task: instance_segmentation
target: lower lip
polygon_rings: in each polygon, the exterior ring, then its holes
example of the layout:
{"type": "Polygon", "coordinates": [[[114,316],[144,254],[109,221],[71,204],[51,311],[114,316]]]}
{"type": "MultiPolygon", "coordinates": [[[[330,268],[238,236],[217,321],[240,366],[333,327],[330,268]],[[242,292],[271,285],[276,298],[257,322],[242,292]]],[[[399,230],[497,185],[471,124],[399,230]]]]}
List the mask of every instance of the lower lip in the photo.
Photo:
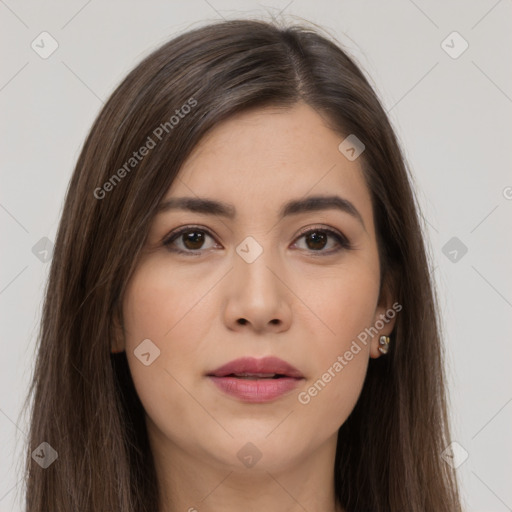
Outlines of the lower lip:
{"type": "Polygon", "coordinates": [[[278,398],[297,387],[301,379],[286,377],[275,379],[244,379],[233,377],[219,377],[211,376],[209,377],[218,388],[227,394],[246,402],[257,403],[261,403],[271,401],[278,398]]]}

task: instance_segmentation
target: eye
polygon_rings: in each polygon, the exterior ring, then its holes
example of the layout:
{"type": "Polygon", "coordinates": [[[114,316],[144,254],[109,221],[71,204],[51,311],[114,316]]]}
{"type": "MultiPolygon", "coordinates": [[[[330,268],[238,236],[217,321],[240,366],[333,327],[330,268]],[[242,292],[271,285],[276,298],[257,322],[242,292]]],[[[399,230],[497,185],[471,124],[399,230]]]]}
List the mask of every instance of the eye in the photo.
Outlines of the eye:
{"type": "Polygon", "coordinates": [[[201,250],[205,250],[213,247],[204,247],[205,240],[209,238],[213,240],[213,236],[207,231],[201,228],[192,226],[187,226],[174,232],[170,233],[163,242],[163,245],[167,247],[169,251],[191,255],[199,255],[201,250]]]}
{"type": "Polygon", "coordinates": [[[347,238],[339,232],[325,228],[311,228],[299,235],[299,239],[305,239],[305,247],[298,247],[310,251],[331,254],[342,249],[351,249],[351,245],[347,238]],[[324,251],[324,249],[330,245],[330,249],[324,251]],[[331,243],[329,245],[329,239],[331,239],[331,243]],[[334,243],[334,249],[332,248],[334,243]]]}
{"type": "MultiPolygon", "coordinates": [[[[208,238],[214,241],[213,235],[203,228],[192,226],[186,226],[176,231],[172,232],[164,239],[163,244],[170,251],[182,254],[199,256],[202,251],[213,248],[215,244],[205,247],[205,242],[208,238]]],[[[298,247],[301,249],[322,254],[331,254],[339,251],[342,249],[351,249],[351,244],[345,236],[338,232],[331,229],[323,228],[311,228],[299,235],[298,239],[304,239],[305,243],[305,247],[298,247]],[[327,246],[328,250],[324,250],[327,246]]],[[[295,246],[299,245],[296,241],[295,246]]]]}

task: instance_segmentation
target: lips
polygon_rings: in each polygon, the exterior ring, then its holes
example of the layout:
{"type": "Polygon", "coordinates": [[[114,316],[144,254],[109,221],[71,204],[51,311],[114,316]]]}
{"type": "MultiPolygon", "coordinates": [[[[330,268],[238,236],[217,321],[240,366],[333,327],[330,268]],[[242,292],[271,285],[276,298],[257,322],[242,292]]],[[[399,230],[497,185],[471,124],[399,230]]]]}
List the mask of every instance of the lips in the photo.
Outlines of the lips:
{"type": "Polygon", "coordinates": [[[242,378],[272,378],[288,377],[300,379],[304,377],[300,371],[285,361],[276,357],[267,357],[259,359],[249,357],[235,360],[228,363],[208,374],[210,376],[221,377],[232,376],[242,378]]]}
{"type": "Polygon", "coordinates": [[[250,357],[238,359],[228,363],[207,374],[207,376],[222,392],[245,402],[260,403],[275,400],[295,388],[305,378],[300,371],[285,361],[275,357],[267,357],[259,359],[250,357]]]}

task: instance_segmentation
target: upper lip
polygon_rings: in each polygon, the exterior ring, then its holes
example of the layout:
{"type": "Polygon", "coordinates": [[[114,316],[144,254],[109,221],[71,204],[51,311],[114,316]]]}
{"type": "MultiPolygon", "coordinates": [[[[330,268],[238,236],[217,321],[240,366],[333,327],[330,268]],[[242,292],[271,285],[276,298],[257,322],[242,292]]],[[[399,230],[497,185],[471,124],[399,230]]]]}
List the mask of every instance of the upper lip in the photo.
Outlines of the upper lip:
{"type": "Polygon", "coordinates": [[[255,374],[276,374],[294,378],[303,378],[302,374],[299,370],[280,358],[274,357],[265,357],[261,358],[247,357],[243,357],[229,362],[207,374],[208,376],[223,377],[232,374],[240,374],[244,373],[255,374]]]}

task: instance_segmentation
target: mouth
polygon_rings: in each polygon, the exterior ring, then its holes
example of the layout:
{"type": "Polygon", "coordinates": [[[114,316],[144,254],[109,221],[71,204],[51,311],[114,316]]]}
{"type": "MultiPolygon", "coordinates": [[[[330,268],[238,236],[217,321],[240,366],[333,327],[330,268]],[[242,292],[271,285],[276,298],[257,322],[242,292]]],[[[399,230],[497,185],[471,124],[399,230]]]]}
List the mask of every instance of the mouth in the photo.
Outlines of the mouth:
{"type": "Polygon", "coordinates": [[[288,375],[279,374],[275,374],[259,373],[255,374],[251,373],[238,373],[236,374],[232,373],[223,377],[230,377],[249,380],[271,379],[286,378],[288,375]]]}
{"type": "Polygon", "coordinates": [[[275,357],[269,357],[258,359],[250,357],[232,361],[220,367],[206,375],[222,392],[243,402],[260,403],[276,400],[297,387],[304,377],[300,371],[285,361],[275,357]]]}
{"type": "Polygon", "coordinates": [[[237,378],[259,379],[270,378],[278,378],[287,377],[300,379],[304,377],[299,370],[287,362],[277,357],[266,357],[257,359],[253,357],[245,357],[231,361],[207,374],[208,376],[219,377],[225,377],[229,376],[237,378]]]}

